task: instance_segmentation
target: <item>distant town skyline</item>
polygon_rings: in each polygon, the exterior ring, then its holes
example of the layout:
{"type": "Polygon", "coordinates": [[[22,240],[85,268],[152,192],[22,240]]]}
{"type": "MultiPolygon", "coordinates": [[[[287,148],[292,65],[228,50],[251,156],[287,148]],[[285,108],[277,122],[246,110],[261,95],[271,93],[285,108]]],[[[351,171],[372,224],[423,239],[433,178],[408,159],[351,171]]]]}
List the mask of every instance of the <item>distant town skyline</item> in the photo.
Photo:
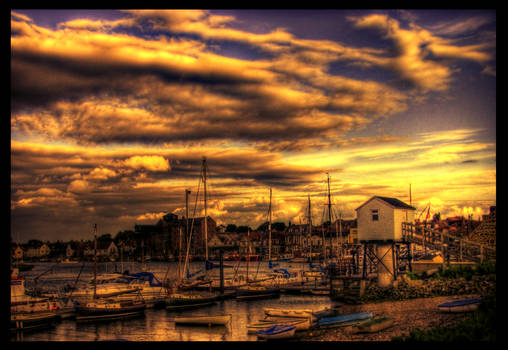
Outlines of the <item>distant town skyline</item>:
{"type": "MultiPolygon", "coordinates": [[[[35,10],[11,10],[11,235],[14,241],[91,239],[95,222],[100,234],[133,229],[135,224],[153,224],[167,212],[185,216],[185,189],[192,191],[189,201],[192,216],[203,156],[208,162],[208,214],[219,224],[249,225],[256,228],[268,219],[269,187],[273,188],[272,221],[299,224],[305,220],[308,195],[312,202],[314,224],[326,221],[327,177],[329,173],[335,216],[339,211],[344,219],[355,219],[355,209],[372,196],[395,197],[409,204],[409,187],[418,213],[431,203],[430,215],[440,212],[442,217],[472,215],[476,219],[496,203],[496,10],[35,10]]],[[[203,216],[202,203],[194,215],[203,216]]]]}

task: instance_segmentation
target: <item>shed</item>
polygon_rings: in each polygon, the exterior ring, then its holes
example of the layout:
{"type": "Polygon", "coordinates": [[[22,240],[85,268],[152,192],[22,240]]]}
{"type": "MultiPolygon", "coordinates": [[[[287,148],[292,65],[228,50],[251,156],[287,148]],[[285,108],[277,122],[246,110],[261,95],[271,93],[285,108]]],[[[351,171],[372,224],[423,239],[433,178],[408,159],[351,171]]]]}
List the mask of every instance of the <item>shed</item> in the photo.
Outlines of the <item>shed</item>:
{"type": "Polygon", "coordinates": [[[395,198],[377,196],[373,196],[368,200],[356,209],[357,214],[358,232],[358,241],[400,241],[402,238],[402,222],[414,222],[415,212],[415,208],[395,198]]]}

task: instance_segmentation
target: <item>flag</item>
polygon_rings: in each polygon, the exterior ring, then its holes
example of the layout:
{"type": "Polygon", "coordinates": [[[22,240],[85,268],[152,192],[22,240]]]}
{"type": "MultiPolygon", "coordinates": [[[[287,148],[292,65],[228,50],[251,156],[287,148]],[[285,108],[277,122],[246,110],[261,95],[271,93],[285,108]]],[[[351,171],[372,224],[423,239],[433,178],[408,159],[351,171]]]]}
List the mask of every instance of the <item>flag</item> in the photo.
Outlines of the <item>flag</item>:
{"type": "Polygon", "coordinates": [[[427,210],[426,220],[429,219],[430,215],[430,204],[429,202],[428,212],[427,210]]]}

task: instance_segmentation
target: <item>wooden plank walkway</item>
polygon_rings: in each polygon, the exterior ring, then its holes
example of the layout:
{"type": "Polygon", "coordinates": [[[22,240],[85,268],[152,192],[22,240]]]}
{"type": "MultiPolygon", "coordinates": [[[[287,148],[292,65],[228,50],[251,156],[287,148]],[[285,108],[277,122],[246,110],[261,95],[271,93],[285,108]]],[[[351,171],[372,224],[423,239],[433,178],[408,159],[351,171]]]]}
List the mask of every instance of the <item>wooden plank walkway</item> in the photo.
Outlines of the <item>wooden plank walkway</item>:
{"type": "Polygon", "coordinates": [[[423,225],[416,225],[412,223],[402,223],[402,234],[404,242],[416,244],[427,248],[431,250],[442,251],[443,258],[452,260],[463,261],[482,262],[496,259],[496,248],[480,243],[467,240],[463,238],[452,235],[448,233],[444,233],[423,225]]]}

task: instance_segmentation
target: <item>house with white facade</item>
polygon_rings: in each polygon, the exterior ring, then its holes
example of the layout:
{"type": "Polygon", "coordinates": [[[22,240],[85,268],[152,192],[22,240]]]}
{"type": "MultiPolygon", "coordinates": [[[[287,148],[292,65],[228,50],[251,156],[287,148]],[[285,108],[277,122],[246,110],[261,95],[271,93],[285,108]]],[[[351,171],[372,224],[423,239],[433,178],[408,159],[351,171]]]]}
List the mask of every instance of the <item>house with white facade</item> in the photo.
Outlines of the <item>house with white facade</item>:
{"type": "Polygon", "coordinates": [[[414,222],[415,216],[415,208],[395,198],[374,196],[368,200],[356,209],[357,215],[357,219],[358,241],[400,241],[402,238],[402,222],[414,222]]]}

